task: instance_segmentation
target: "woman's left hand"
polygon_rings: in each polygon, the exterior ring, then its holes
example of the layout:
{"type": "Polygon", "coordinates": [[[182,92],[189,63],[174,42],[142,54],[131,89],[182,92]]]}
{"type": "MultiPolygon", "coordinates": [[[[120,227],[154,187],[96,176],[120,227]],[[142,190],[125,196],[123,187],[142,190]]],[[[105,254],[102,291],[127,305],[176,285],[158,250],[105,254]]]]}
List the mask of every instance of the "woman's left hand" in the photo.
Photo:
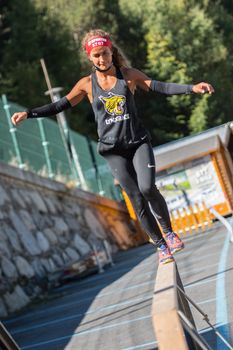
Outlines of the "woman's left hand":
{"type": "Polygon", "coordinates": [[[205,83],[206,82],[201,82],[201,83],[193,85],[192,91],[195,93],[200,93],[202,94],[207,93],[212,94],[214,91],[214,89],[211,84],[205,83]]]}

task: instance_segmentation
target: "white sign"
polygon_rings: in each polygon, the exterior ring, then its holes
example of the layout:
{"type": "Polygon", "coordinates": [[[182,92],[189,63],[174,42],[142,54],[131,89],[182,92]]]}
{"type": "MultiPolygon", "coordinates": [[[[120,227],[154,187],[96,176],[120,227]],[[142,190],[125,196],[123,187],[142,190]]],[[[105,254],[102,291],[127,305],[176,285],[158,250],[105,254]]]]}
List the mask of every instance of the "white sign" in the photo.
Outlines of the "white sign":
{"type": "Polygon", "coordinates": [[[165,198],[169,209],[172,210],[187,206],[190,204],[204,201],[208,207],[209,205],[213,206],[222,203],[226,201],[210,156],[205,156],[205,157],[197,159],[185,164],[182,169],[172,172],[172,168],[169,169],[169,174],[159,174],[158,172],[156,183],[158,188],[165,198]]]}

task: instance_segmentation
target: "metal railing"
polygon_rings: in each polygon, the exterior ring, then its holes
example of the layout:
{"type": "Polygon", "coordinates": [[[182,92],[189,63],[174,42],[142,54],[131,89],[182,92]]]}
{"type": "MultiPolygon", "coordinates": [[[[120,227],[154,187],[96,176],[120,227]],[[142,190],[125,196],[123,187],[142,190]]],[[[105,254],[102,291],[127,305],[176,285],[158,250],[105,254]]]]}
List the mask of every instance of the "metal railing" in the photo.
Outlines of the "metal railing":
{"type": "Polygon", "coordinates": [[[233,242],[233,228],[231,224],[221,215],[212,207],[209,208],[210,213],[212,213],[226,228],[229,234],[229,239],[232,244],[233,242]]]}
{"type": "Polygon", "coordinates": [[[0,323],[0,348],[3,350],[20,350],[20,348],[17,344],[13,338],[7,330],[2,323],[1,321],[0,323]]]}
{"type": "Polygon", "coordinates": [[[212,349],[206,341],[198,332],[196,328],[189,304],[190,303],[195,307],[198,312],[202,314],[203,318],[214,332],[221,340],[229,350],[233,350],[232,346],[217,330],[210,321],[208,315],[185,293],[179,273],[175,261],[166,265],[159,265],[155,285],[152,306],[152,318],[154,329],[158,343],[159,350],[201,350],[210,350],[212,349]]]}

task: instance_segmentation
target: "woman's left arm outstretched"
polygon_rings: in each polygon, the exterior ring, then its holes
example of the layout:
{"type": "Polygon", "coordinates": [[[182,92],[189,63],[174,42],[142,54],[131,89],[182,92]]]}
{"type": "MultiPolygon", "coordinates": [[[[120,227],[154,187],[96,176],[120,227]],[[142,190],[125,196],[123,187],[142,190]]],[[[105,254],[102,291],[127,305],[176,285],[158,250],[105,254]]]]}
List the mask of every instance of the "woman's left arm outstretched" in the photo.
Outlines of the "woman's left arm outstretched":
{"type": "Polygon", "coordinates": [[[170,83],[153,80],[145,74],[137,69],[131,68],[128,72],[129,79],[134,81],[136,86],[137,86],[144,90],[149,91],[153,91],[161,93],[167,95],[176,95],[183,94],[198,93],[202,94],[206,93],[210,93],[210,94],[214,92],[214,87],[210,84],[205,82],[201,82],[197,84],[184,84],[170,83]]]}

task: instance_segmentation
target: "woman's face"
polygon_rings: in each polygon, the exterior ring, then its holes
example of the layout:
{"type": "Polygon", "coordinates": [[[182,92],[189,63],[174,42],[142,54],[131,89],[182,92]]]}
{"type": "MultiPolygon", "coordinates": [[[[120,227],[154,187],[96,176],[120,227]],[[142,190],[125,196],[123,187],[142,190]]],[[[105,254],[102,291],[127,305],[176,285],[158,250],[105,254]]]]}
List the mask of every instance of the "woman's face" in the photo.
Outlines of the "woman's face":
{"type": "Polygon", "coordinates": [[[89,58],[93,63],[96,66],[102,70],[108,69],[111,66],[112,62],[112,51],[109,47],[105,46],[101,46],[93,48],[90,54],[89,58]]]}

